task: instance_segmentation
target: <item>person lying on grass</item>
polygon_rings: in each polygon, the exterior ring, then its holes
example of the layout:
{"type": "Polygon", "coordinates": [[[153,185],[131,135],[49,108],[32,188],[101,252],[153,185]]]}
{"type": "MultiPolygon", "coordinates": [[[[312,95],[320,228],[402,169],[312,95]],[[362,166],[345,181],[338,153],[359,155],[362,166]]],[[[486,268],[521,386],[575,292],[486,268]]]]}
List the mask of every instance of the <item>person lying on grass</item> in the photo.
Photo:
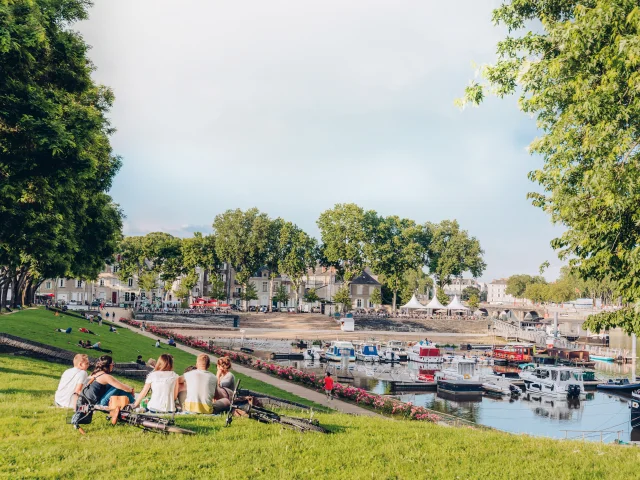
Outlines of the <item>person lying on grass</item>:
{"type": "Polygon", "coordinates": [[[210,364],[210,358],[206,353],[198,355],[195,369],[184,374],[184,378],[186,386],[186,396],[183,405],[183,410],[188,412],[205,414],[218,413],[227,406],[222,403],[218,404],[218,401],[214,401],[218,381],[215,375],[208,371],[210,364]]]}
{"type": "Polygon", "coordinates": [[[133,406],[134,409],[138,407],[149,391],[151,390],[152,394],[147,406],[148,410],[153,413],[174,413],[176,410],[176,400],[179,388],[178,381],[178,376],[173,370],[173,359],[172,355],[166,354],[162,354],[158,359],[155,366],[154,371],[150,373],[145,381],[145,385],[133,406]]]}
{"type": "Polygon", "coordinates": [[[95,335],[95,333],[88,329],[83,327],[82,327],[78,329],[81,333],[83,333],[95,335]]]}
{"type": "Polygon", "coordinates": [[[72,332],[72,327],[70,327],[66,329],[60,329],[60,328],[53,330],[56,332],[64,333],[69,334],[72,332]]]}
{"type": "Polygon", "coordinates": [[[62,375],[57,389],[54,396],[55,405],[62,408],[75,408],[77,402],[77,398],[88,378],[88,376],[86,372],[89,366],[89,357],[85,354],[75,354],[73,361],[74,367],[66,370],[62,375]]]}
{"type": "Polygon", "coordinates": [[[115,366],[112,357],[108,355],[103,355],[97,360],[92,373],[88,380],[90,383],[84,390],[83,394],[91,404],[108,405],[110,396],[124,396],[128,397],[130,402],[135,402],[135,388],[125,384],[114,378],[111,374],[115,366]]]}
{"type": "Polygon", "coordinates": [[[92,346],[88,340],[84,348],[87,348],[96,350],[107,353],[112,353],[112,350],[107,349],[103,349],[101,346],[101,342],[97,342],[94,344],[92,346]]]}

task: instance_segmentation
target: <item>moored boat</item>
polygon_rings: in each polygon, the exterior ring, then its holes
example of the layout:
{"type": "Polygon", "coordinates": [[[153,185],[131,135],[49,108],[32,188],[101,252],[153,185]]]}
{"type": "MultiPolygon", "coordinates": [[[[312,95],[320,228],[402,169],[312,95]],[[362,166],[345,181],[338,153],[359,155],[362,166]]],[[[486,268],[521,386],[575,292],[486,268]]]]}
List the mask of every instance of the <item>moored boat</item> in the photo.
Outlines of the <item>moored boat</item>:
{"type": "Polygon", "coordinates": [[[482,383],[479,376],[476,372],[476,363],[468,360],[460,360],[451,368],[442,370],[435,373],[435,377],[437,384],[438,392],[444,392],[449,394],[465,396],[478,396],[482,391],[482,383]]]}
{"type": "Polygon", "coordinates": [[[355,354],[355,359],[359,361],[372,362],[377,362],[380,360],[379,355],[377,348],[375,344],[364,343],[361,347],[355,354]]]}
{"type": "Polygon", "coordinates": [[[492,375],[488,375],[482,378],[482,388],[487,392],[498,395],[507,396],[518,396],[523,393],[520,388],[509,381],[505,376],[492,375]]]}
{"type": "Polygon", "coordinates": [[[354,347],[352,343],[348,341],[335,341],[330,344],[328,349],[325,354],[325,359],[332,361],[341,361],[343,357],[343,353],[347,356],[349,361],[355,361],[355,351],[354,347]]]}
{"type": "Polygon", "coordinates": [[[493,348],[493,356],[494,362],[518,363],[526,363],[532,361],[534,352],[534,344],[516,343],[510,343],[503,346],[493,348]]]}
{"type": "Polygon", "coordinates": [[[543,395],[558,398],[580,398],[585,395],[585,390],[583,380],[583,372],[579,369],[567,367],[544,366],[540,366],[533,369],[528,369],[524,370],[520,373],[520,377],[524,380],[527,393],[543,395]]]}
{"type": "Polygon", "coordinates": [[[303,353],[304,360],[319,361],[322,357],[324,352],[321,348],[317,346],[313,346],[313,347],[305,349],[303,353]]]}
{"type": "Polygon", "coordinates": [[[422,363],[442,363],[444,360],[440,349],[430,344],[426,344],[421,341],[421,342],[415,344],[408,349],[408,357],[410,361],[422,363]]]}
{"type": "Polygon", "coordinates": [[[640,383],[631,383],[628,379],[624,378],[620,378],[616,379],[609,379],[606,383],[598,384],[596,387],[597,389],[602,390],[614,392],[626,393],[630,393],[636,390],[640,389],[640,383]]]}
{"type": "Polygon", "coordinates": [[[629,405],[631,411],[630,420],[632,429],[640,429],[640,390],[632,392],[632,400],[629,405]]]}
{"type": "Polygon", "coordinates": [[[615,360],[613,357],[597,355],[590,355],[591,360],[604,362],[611,363],[615,361],[615,360]]]}

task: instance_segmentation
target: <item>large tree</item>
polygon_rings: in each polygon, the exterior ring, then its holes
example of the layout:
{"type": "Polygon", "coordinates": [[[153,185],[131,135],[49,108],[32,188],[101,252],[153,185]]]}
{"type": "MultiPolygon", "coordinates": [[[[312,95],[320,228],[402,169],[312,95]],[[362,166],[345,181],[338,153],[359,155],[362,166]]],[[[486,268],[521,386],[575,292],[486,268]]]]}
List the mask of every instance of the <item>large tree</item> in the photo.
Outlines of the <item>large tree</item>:
{"type": "Polygon", "coordinates": [[[354,204],[336,204],[333,209],[324,211],[317,220],[317,224],[320,230],[322,243],[322,257],[330,266],[334,266],[345,282],[349,286],[351,281],[364,270],[367,265],[365,249],[369,224],[376,219],[376,213],[372,211],[367,211],[354,204]]]}
{"type": "Polygon", "coordinates": [[[425,273],[422,268],[417,268],[419,269],[412,270],[405,273],[404,282],[404,287],[401,291],[400,296],[401,302],[405,303],[409,301],[414,294],[423,295],[429,295],[433,286],[433,279],[425,273]]]}
{"type": "Polygon", "coordinates": [[[516,298],[523,298],[525,292],[527,288],[530,284],[539,283],[546,283],[545,279],[540,276],[533,276],[525,274],[518,274],[510,276],[507,280],[507,284],[505,292],[506,294],[511,295],[516,298]]]}
{"type": "Polygon", "coordinates": [[[86,0],[36,0],[0,2],[0,165],[0,307],[5,305],[8,286],[12,287],[14,304],[28,292],[31,298],[43,277],[64,277],[95,278],[119,241],[122,214],[106,193],[120,165],[120,159],[112,154],[109,137],[113,130],[106,117],[114,99],[111,90],[94,83],[91,77],[93,66],[87,56],[88,47],[80,35],[69,28],[73,23],[86,18],[89,4],[86,0]]]}
{"type": "Polygon", "coordinates": [[[486,267],[482,257],[484,253],[477,238],[468,235],[467,231],[461,230],[457,221],[445,220],[438,224],[428,224],[427,228],[431,231],[431,241],[429,245],[428,260],[429,273],[434,274],[438,288],[442,289],[451,282],[452,278],[462,276],[464,272],[470,272],[474,278],[480,276],[486,267]]]}
{"type": "Polygon", "coordinates": [[[627,332],[640,333],[640,183],[640,77],[640,8],[635,0],[556,0],[552,1],[515,0],[506,2],[494,12],[493,22],[507,26],[509,36],[498,43],[498,62],[483,69],[485,84],[473,82],[466,90],[463,102],[480,103],[488,86],[500,96],[518,93],[520,109],[536,118],[540,134],[530,145],[530,152],[545,160],[542,168],[530,173],[530,178],[539,183],[544,191],[529,194],[533,203],[551,215],[552,222],[565,226],[565,233],[551,243],[561,258],[567,259],[583,278],[613,281],[616,292],[631,306],[614,313],[591,317],[584,327],[594,330],[620,325],[627,332]]]}
{"type": "Polygon", "coordinates": [[[380,275],[383,282],[393,294],[392,301],[392,309],[395,313],[398,293],[405,285],[405,279],[408,272],[414,271],[425,264],[430,238],[430,230],[417,224],[413,221],[395,216],[383,217],[374,217],[367,227],[367,242],[365,246],[365,252],[371,267],[375,273],[380,275]]]}
{"type": "MultiPolygon", "coordinates": [[[[272,222],[266,213],[261,213],[256,207],[245,211],[239,209],[233,210],[228,210],[224,213],[216,216],[213,223],[216,251],[219,258],[227,262],[236,269],[236,279],[245,292],[250,278],[258,269],[264,265],[268,251],[269,237],[272,222]]],[[[247,307],[247,300],[245,299],[245,310],[247,307]]]]}
{"type": "Polygon", "coordinates": [[[281,226],[279,239],[281,256],[278,265],[278,270],[283,274],[287,275],[294,289],[295,305],[297,309],[299,305],[299,294],[302,284],[304,275],[315,266],[318,258],[318,248],[317,241],[301,229],[296,225],[290,222],[286,222],[281,226]]]}
{"type": "MultiPolygon", "coordinates": [[[[208,275],[209,289],[208,294],[213,298],[218,299],[220,298],[216,295],[220,293],[218,286],[219,279],[218,273],[221,263],[215,251],[215,237],[212,235],[203,235],[199,232],[195,232],[193,237],[182,239],[181,246],[181,254],[184,271],[189,278],[186,284],[190,290],[197,284],[199,274],[202,274],[203,285],[205,285],[205,276],[208,275]],[[198,267],[201,271],[197,272],[198,267]]],[[[185,279],[183,279],[181,284],[185,284],[185,279]]],[[[201,294],[205,294],[204,290],[201,294]]]]}

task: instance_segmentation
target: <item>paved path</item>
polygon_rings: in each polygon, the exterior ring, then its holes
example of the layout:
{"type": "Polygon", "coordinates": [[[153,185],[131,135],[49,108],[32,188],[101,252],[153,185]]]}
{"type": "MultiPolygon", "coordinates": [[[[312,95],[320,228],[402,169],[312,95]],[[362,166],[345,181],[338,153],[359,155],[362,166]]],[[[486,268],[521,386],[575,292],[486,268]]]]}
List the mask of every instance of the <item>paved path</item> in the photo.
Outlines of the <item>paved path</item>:
{"type": "MultiPolygon", "coordinates": [[[[329,402],[324,394],[284,380],[250,368],[239,365],[234,365],[232,370],[252,378],[274,386],[300,397],[339,411],[345,413],[370,416],[380,416],[371,411],[355,405],[335,399],[329,402]]],[[[137,333],[156,340],[158,337],[148,332],[143,332],[132,326],[122,323],[118,323],[119,326],[127,328],[137,333]]],[[[198,355],[204,352],[181,344],[177,344],[177,348],[193,355],[198,355]]],[[[217,362],[217,357],[210,355],[213,363],[217,362]]]]}

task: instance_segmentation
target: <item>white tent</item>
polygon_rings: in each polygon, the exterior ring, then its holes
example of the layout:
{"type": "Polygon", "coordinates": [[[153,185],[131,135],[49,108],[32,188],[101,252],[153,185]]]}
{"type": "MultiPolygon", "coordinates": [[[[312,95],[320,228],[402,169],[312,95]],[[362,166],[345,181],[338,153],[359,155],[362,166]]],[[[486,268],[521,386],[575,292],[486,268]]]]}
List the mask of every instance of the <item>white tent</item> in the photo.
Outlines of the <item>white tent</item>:
{"type": "Polygon", "coordinates": [[[429,310],[443,310],[446,308],[438,301],[437,296],[434,295],[434,296],[429,303],[425,308],[429,310]]]}
{"type": "Polygon", "coordinates": [[[447,310],[454,311],[467,311],[470,309],[469,308],[463,305],[459,300],[456,294],[453,299],[450,303],[446,308],[447,310]]]}
{"type": "Polygon", "coordinates": [[[411,309],[422,309],[427,308],[417,300],[416,296],[414,294],[408,303],[407,303],[399,308],[404,309],[410,310],[411,309]]]}

